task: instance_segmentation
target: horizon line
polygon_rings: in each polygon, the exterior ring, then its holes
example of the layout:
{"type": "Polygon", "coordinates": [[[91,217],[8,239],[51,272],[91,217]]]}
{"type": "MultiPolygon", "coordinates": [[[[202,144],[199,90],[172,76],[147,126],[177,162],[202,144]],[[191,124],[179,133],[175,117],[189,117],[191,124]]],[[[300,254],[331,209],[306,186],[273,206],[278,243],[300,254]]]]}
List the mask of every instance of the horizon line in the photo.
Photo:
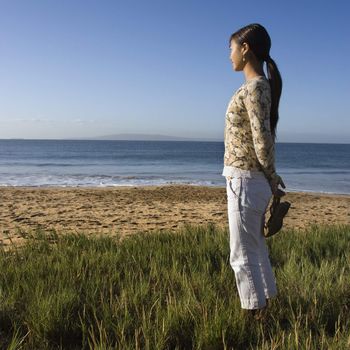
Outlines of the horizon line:
{"type": "MultiPolygon", "coordinates": [[[[41,138],[0,138],[0,141],[6,141],[10,140],[14,141],[16,140],[31,141],[116,141],[139,142],[211,142],[216,143],[220,142],[224,143],[224,140],[206,139],[208,140],[202,139],[194,139],[172,140],[165,140],[139,139],[136,140],[132,139],[112,139],[80,138],[53,138],[49,139],[41,138]]],[[[299,144],[333,144],[346,145],[350,143],[342,142],[341,143],[337,142],[318,142],[312,141],[314,142],[286,141],[279,141],[275,143],[284,144],[292,143],[299,144]]]]}

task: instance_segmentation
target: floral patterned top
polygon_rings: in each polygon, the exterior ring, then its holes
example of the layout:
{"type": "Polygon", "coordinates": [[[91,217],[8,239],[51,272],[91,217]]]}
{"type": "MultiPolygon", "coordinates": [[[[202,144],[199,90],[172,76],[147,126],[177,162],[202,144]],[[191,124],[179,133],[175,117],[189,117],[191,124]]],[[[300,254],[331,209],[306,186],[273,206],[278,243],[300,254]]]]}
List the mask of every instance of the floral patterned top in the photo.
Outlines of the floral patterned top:
{"type": "Polygon", "coordinates": [[[271,93],[269,82],[265,76],[258,76],[246,81],[235,93],[232,97],[228,105],[226,113],[224,140],[225,145],[224,164],[223,176],[230,176],[230,167],[239,168],[245,170],[262,171],[270,182],[272,178],[277,176],[275,169],[275,158],[274,141],[271,134],[270,123],[271,93]]]}

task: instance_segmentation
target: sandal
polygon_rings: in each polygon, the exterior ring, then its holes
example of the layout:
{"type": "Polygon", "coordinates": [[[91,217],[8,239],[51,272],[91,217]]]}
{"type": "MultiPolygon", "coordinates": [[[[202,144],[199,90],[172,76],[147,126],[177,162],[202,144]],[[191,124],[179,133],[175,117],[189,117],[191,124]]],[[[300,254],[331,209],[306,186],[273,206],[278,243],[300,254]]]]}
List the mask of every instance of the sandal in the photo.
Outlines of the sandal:
{"type": "Polygon", "coordinates": [[[264,226],[264,235],[266,238],[274,235],[279,232],[283,225],[283,219],[286,215],[292,203],[285,201],[287,202],[280,202],[281,197],[285,195],[285,192],[279,189],[278,188],[277,194],[273,196],[273,201],[270,208],[270,218],[264,226]]]}

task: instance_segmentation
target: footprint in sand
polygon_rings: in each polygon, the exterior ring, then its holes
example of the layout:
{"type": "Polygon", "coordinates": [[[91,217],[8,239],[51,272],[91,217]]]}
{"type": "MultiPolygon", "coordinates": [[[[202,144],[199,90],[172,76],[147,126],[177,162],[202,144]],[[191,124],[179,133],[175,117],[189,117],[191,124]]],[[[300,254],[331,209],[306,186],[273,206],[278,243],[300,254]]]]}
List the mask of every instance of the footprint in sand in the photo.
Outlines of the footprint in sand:
{"type": "Polygon", "coordinates": [[[95,221],[97,220],[93,221],[90,221],[89,224],[92,224],[101,225],[103,224],[99,221],[95,221]]]}
{"type": "Polygon", "coordinates": [[[46,216],[46,214],[42,213],[38,212],[40,213],[34,213],[30,216],[33,218],[33,217],[37,217],[40,216],[38,217],[46,216]]]}

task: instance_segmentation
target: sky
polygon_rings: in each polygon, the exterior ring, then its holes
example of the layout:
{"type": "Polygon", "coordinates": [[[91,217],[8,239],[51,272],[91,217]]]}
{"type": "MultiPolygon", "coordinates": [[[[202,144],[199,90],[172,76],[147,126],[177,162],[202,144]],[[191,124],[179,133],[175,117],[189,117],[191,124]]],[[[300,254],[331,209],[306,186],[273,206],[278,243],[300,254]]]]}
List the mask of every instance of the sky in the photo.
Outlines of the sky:
{"type": "Polygon", "coordinates": [[[0,138],[53,139],[91,137],[122,133],[159,134],[183,137],[223,140],[225,113],[230,98],[245,80],[243,72],[234,72],[229,59],[229,38],[232,33],[249,23],[261,23],[268,31],[272,41],[270,56],[275,60],[282,75],[283,85],[277,130],[277,142],[311,142],[350,143],[350,71],[348,62],[350,55],[350,30],[348,24],[350,1],[277,1],[179,0],[175,1],[157,0],[109,0],[0,0],[0,138]]]}

